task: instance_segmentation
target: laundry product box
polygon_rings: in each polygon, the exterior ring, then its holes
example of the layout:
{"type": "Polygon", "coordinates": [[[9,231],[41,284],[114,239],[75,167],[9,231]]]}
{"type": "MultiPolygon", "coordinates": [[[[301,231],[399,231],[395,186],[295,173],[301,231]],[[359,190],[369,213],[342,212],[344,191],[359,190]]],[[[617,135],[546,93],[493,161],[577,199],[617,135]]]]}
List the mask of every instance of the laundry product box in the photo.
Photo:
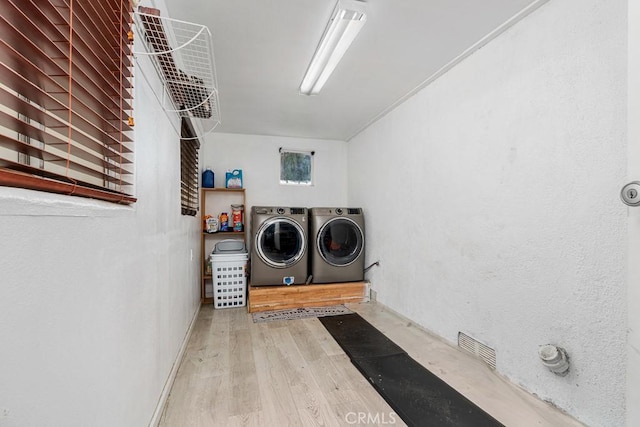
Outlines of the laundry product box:
{"type": "Polygon", "coordinates": [[[247,252],[240,252],[238,253],[212,253],[210,256],[212,266],[213,286],[213,298],[214,308],[229,308],[246,306],[247,290],[247,278],[248,256],[247,252]]]}
{"type": "Polygon", "coordinates": [[[243,177],[241,169],[230,170],[226,171],[226,175],[225,184],[226,188],[236,188],[238,189],[243,188],[243,177]]]}

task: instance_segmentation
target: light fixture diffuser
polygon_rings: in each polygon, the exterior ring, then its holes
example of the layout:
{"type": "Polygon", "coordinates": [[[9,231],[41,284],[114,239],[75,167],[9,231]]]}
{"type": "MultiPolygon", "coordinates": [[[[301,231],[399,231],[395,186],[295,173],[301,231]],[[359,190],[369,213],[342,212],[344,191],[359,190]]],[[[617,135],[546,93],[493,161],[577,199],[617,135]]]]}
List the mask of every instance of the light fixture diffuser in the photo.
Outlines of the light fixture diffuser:
{"type": "Polygon", "coordinates": [[[300,86],[300,93],[308,95],[315,95],[319,92],[366,21],[365,3],[357,0],[338,0],[332,15],[300,86]]]}

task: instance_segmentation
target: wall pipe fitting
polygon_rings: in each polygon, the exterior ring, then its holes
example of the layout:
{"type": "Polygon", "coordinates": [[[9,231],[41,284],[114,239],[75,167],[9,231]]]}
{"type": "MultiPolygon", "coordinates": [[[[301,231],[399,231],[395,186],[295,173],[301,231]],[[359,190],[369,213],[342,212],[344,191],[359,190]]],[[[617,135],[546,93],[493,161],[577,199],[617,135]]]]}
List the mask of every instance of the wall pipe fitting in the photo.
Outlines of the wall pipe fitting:
{"type": "Polygon", "coordinates": [[[539,347],[538,354],[543,364],[552,372],[557,375],[562,376],[567,375],[570,367],[568,357],[564,349],[551,344],[547,344],[539,347]]]}

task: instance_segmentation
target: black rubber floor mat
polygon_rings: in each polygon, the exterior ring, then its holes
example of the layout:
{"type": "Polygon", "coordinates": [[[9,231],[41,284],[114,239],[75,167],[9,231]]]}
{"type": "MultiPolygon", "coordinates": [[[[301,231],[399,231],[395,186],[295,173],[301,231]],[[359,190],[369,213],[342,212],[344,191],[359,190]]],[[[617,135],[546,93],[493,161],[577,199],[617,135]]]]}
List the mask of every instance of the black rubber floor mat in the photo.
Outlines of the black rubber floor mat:
{"type": "Polygon", "coordinates": [[[377,357],[401,354],[406,354],[406,352],[360,316],[354,313],[320,318],[321,322],[351,359],[377,357]]]}
{"type": "Polygon", "coordinates": [[[458,427],[485,427],[503,426],[499,422],[406,354],[374,358],[352,359],[352,362],[377,390],[406,424],[411,426],[458,427]]]}
{"type": "Polygon", "coordinates": [[[389,404],[400,418],[409,426],[444,427],[498,427],[503,425],[417,362],[374,327],[357,314],[347,314],[319,319],[350,358],[352,362],[389,404]]]}

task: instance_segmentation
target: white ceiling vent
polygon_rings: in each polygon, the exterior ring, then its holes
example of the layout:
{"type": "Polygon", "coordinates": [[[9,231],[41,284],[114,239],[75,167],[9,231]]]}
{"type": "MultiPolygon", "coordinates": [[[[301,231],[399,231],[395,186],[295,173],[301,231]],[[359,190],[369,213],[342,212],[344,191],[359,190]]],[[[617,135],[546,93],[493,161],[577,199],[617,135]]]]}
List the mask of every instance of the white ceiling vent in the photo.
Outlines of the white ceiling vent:
{"type": "Polygon", "coordinates": [[[462,349],[474,355],[482,360],[494,370],[496,367],[496,354],[495,350],[467,335],[459,331],[458,336],[458,346],[462,349]]]}

